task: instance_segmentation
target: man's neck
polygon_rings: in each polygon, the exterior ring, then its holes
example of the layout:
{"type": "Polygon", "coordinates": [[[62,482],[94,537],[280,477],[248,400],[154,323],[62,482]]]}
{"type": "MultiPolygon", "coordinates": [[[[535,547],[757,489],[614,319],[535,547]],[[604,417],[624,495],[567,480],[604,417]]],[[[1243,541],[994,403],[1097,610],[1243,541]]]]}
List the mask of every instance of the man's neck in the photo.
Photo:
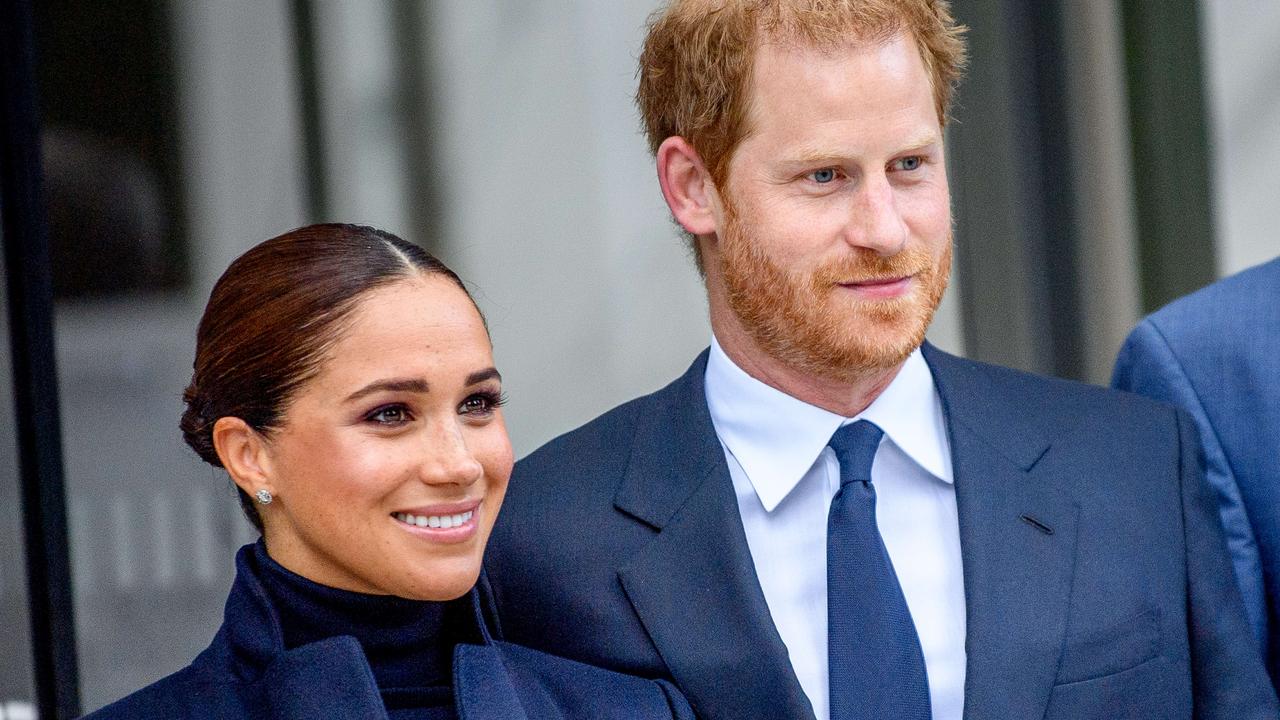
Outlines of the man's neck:
{"type": "Polygon", "coordinates": [[[807,403],[844,417],[853,417],[867,408],[888,386],[902,368],[905,360],[892,367],[871,369],[852,380],[845,380],[815,376],[798,370],[778,360],[761,348],[746,332],[730,323],[717,323],[713,312],[712,326],[717,342],[731,361],[750,376],[781,392],[807,403]]]}

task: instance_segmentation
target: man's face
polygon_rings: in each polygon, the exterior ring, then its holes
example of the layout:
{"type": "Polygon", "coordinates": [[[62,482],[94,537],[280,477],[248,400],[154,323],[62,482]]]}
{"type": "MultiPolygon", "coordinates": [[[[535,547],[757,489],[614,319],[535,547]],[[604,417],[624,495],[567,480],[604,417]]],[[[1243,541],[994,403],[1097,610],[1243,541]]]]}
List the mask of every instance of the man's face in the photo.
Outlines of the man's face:
{"type": "Polygon", "coordinates": [[[951,253],[949,195],[944,163],[942,130],[936,114],[929,77],[912,39],[902,36],[880,45],[849,45],[826,52],[792,45],[764,44],[757,55],[749,123],[750,131],[731,159],[717,224],[719,241],[712,246],[708,279],[713,306],[720,301],[732,311],[731,321],[772,358],[807,375],[845,380],[897,365],[920,343],[948,282],[951,253]]]}

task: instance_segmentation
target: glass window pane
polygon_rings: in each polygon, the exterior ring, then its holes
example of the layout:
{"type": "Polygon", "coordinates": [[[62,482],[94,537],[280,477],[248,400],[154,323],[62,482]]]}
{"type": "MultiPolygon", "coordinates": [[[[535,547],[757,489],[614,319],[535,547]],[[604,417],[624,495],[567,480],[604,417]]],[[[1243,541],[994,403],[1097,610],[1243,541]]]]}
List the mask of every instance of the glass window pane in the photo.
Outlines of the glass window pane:
{"type": "Polygon", "coordinates": [[[189,378],[200,303],[191,289],[182,176],[171,9],[165,0],[50,0],[35,7],[44,156],[56,308],[55,324],[82,705],[89,712],[185,666],[207,645],[217,629],[233,572],[234,549],[250,535],[225,474],[202,464],[183,442],[178,428],[182,391],[189,378]]]}

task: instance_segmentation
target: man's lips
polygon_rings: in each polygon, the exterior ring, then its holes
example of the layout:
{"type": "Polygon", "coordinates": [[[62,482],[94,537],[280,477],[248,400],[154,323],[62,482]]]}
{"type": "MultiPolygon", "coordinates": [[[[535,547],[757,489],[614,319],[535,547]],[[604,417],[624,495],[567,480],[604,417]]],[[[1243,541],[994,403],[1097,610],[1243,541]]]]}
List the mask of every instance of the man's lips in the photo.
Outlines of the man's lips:
{"type": "Polygon", "coordinates": [[[888,298],[897,297],[906,293],[909,289],[915,275],[907,275],[895,277],[871,279],[840,283],[841,286],[852,290],[861,296],[871,298],[888,298]]]}

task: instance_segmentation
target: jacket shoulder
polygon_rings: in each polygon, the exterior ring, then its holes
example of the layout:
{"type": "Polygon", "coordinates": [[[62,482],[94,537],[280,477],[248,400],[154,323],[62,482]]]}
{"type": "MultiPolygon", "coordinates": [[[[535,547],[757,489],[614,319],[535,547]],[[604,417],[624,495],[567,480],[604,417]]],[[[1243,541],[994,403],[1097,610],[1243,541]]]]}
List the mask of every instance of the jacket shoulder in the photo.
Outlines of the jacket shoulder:
{"type": "Polygon", "coordinates": [[[1265,386],[1280,366],[1280,264],[1279,258],[1229,277],[1174,301],[1147,317],[1129,334],[1118,355],[1111,384],[1122,388],[1169,399],[1185,405],[1205,399],[1217,402],[1226,394],[1233,403],[1253,401],[1245,392],[1254,385],[1265,386]]]}
{"type": "MultiPolygon", "coordinates": [[[[630,453],[638,433],[672,399],[674,383],[657,392],[632,400],[609,411],[580,427],[550,441],[515,465],[487,553],[494,567],[506,564],[504,556],[516,547],[529,544],[528,551],[549,556],[544,546],[549,541],[547,525],[555,526],[551,534],[594,532],[614,537],[616,517],[612,511],[615,496],[630,463],[630,453]]],[[[494,574],[500,581],[503,572],[494,574]]]]}
{"type": "Polygon", "coordinates": [[[1023,424],[1033,422],[1038,418],[1059,425],[1075,420],[1085,419],[1096,422],[1110,418],[1117,424],[1146,424],[1153,417],[1168,418],[1175,409],[1166,403],[1130,393],[1077,381],[1051,377],[945,354],[934,349],[929,356],[934,373],[942,393],[993,413],[997,411],[997,405],[1005,410],[1008,421],[1023,424]]]}
{"type": "Polygon", "coordinates": [[[1215,337],[1223,338],[1222,322],[1235,326],[1241,324],[1263,327],[1280,316],[1280,257],[1269,262],[1242,271],[1173,301],[1150,315],[1145,321],[1167,335],[1178,335],[1201,332],[1213,333],[1215,337]]]}
{"type": "Polygon", "coordinates": [[[641,419],[663,412],[674,403],[681,402],[687,393],[690,375],[698,366],[695,362],[695,368],[661,389],[619,405],[577,428],[552,439],[517,463],[514,477],[535,476],[550,473],[559,477],[568,472],[577,472],[596,477],[616,463],[618,472],[625,461],[618,450],[629,445],[641,419]]]}

